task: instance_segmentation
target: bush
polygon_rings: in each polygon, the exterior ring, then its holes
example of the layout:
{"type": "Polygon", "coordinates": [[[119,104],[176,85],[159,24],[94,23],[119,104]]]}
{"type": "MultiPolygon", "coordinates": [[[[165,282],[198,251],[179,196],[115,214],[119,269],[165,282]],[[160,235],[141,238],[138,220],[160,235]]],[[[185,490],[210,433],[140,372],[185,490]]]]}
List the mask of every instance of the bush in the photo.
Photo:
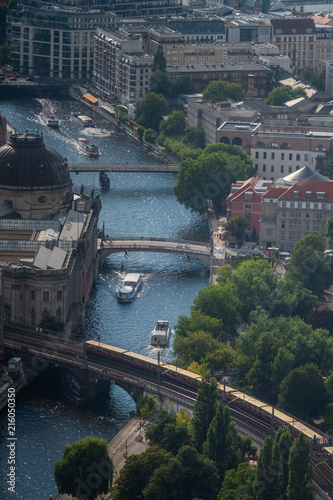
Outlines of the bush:
{"type": "Polygon", "coordinates": [[[144,142],[145,141],[149,143],[155,143],[157,138],[157,134],[155,131],[155,130],[149,128],[147,129],[146,129],[143,135],[144,142]]]}

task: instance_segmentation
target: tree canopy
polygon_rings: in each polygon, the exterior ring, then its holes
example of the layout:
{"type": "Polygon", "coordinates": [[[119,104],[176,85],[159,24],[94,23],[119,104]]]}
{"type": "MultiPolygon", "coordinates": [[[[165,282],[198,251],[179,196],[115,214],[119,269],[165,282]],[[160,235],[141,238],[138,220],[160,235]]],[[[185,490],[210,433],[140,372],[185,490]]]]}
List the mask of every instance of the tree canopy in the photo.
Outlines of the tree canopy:
{"type": "Polygon", "coordinates": [[[202,94],[203,101],[219,102],[224,101],[229,98],[237,102],[242,101],[245,97],[245,92],[240,84],[230,83],[222,80],[216,81],[211,81],[204,90],[202,94]]]}
{"type": "Polygon", "coordinates": [[[161,47],[160,46],[154,56],[154,60],[152,70],[152,72],[159,71],[165,72],[166,68],[166,60],[164,54],[163,48],[161,47]]]}
{"type": "Polygon", "coordinates": [[[147,128],[151,128],[158,132],[159,130],[159,125],[160,117],[168,113],[169,107],[167,102],[164,96],[160,94],[155,94],[154,92],[150,92],[140,100],[137,104],[136,113],[137,118],[137,122],[147,128]]]}
{"type": "Polygon", "coordinates": [[[161,131],[167,136],[183,136],[185,132],[186,123],[185,119],[185,115],[183,111],[173,111],[169,117],[161,122],[161,131]]]}
{"type": "Polygon", "coordinates": [[[268,97],[264,100],[265,104],[273,106],[282,106],[285,102],[302,97],[306,97],[306,93],[304,87],[298,87],[293,89],[291,86],[286,85],[286,86],[277,87],[269,93],[268,97]]]}
{"type": "Polygon", "coordinates": [[[59,493],[66,493],[81,499],[95,500],[98,494],[108,492],[109,481],[113,478],[113,463],[108,454],[107,442],[105,440],[92,437],[87,437],[72,444],[66,445],[63,452],[63,459],[55,463],[54,470],[55,481],[58,487],[59,493]]]}
{"type": "Polygon", "coordinates": [[[329,149],[331,150],[327,150],[324,154],[321,154],[317,155],[316,160],[316,171],[332,180],[333,178],[333,149],[329,149]]]}
{"type": "Polygon", "coordinates": [[[246,230],[250,224],[248,219],[242,214],[238,214],[226,222],[223,226],[223,237],[225,238],[229,236],[235,237],[237,241],[242,241],[244,237],[246,230]]]}
{"type": "Polygon", "coordinates": [[[201,154],[198,158],[194,159],[189,158],[181,162],[174,191],[178,201],[188,209],[195,212],[203,213],[207,211],[209,199],[212,202],[215,213],[219,212],[223,203],[230,192],[231,184],[238,179],[244,179],[248,177],[251,172],[252,160],[240,147],[223,144],[209,145],[201,154]]]}

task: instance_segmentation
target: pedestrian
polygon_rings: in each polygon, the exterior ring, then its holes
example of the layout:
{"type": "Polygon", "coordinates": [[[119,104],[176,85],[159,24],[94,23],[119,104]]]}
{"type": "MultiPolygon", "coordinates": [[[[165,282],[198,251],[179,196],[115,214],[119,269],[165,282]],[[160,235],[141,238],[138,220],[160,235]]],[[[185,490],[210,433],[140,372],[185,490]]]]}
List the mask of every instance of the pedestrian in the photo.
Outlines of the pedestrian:
{"type": "Polygon", "coordinates": [[[125,249],[125,257],[127,257],[127,249],[125,249]]]}

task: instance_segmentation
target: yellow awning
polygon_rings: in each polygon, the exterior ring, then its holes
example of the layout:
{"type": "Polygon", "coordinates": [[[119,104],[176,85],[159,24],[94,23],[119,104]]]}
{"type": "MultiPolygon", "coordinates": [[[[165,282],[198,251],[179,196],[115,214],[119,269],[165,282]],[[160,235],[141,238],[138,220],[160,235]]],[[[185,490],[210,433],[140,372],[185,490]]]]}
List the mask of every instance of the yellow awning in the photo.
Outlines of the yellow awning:
{"type": "Polygon", "coordinates": [[[87,95],[86,93],[83,97],[85,98],[94,104],[98,102],[98,99],[94,98],[94,97],[87,93],[87,95]]]}

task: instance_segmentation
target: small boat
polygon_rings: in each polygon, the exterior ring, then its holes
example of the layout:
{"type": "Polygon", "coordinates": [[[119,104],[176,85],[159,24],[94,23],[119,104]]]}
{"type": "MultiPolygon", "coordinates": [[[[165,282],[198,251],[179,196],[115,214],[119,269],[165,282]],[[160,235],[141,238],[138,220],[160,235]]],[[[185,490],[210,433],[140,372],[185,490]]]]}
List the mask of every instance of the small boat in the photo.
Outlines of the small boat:
{"type": "Polygon", "coordinates": [[[56,117],[55,115],[48,111],[43,111],[42,114],[42,118],[46,125],[52,128],[56,128],[59,127],[59,121],[56,117]]]}
{"type": "Polygon", "coordinates": [[[97,157],[99,154],[98,146],[93,144],[88,139],[84,138],[79,138],[78,141],[78,146],[80,150],[81,150],[87,155],[91,157],[97,157]]]}
{"type": "Polygon", "coordinates": [[[89,117],[85,115],[81,115],[78,113],[71,113],[71,116],[73,120],[79,123],[84,127],[95,127],[95,124],[93,120],[89,117]]]}
{"type": "Polygon", "coordinates": [[[171,331],[170,326],[168,321],[162,320],[160,320],[156,322],[154,329],[151,333],[151,338],[150,343],[152,346],[159,347],[165,347],[168,345],[170,337],[171,331]]]}
{"type": "Polygon", "coordinates": [[[132,301],[135,297],[142,283],[141,275],[138,273],[134,273],[132,274],[127,274],[124,279],[122,284],[117,293],[117,300],[120,302],[128,302],[132,301]]]}

